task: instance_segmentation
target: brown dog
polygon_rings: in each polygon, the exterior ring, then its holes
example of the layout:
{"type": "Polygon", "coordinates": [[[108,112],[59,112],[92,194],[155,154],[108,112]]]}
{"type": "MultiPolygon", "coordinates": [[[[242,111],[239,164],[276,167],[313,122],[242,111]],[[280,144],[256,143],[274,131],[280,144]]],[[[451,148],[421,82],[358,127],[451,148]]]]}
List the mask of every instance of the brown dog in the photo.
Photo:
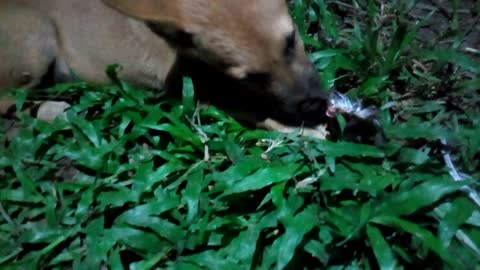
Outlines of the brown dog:
{"type": "MultiPolygon", "coordinates": [[[[142,87],[165,88],[173,93],[178,92],[182,76],[187,75],[193,78],[197,99],[215,104],[242,119],[258,122],[271,118],[288,125],[314,125],[322,121],[326,110],[326,95],[320,89],[318,74],[306,56],[303,45],[288,11],[286,0],[73,0],[1,0],[0,7],[0,90],[12,87],[38,87],[47,76],[58,81],[69,80],[76,77],[95,83],[108,83],[104,70],[107,65],[117,63],[124,67],[119,75],[121,79],[142,87]]],[[[268,127],[283,130],[284,126],[273,124],[264,121],[268,127]]],[[[0,111],[7,106],[0,103],[0,111]]]]}

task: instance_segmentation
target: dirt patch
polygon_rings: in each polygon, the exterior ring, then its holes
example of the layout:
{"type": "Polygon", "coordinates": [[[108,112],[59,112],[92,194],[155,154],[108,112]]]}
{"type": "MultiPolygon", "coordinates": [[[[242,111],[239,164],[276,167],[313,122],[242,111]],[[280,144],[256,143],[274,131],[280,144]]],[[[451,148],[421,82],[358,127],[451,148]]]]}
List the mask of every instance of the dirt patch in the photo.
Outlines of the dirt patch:
{"type": "Polygon", "coordinates": [[[460,50],[480,59],[480,2],[475,0],[461,0],[458,7],[452,6],[454,1],[440,0],[421,0],[410,13],[413,19],[420,20],[433,11],[436,11],[421,29],[419,33],[419,38],[424,41],[430,43],[435,43],[435,46],[444,47],[450,47],[457,42],[461,42],[459,46],[460,50]],[[455,37],[459,34],[463,36],[463,40],[456,40],[455,37]]]}

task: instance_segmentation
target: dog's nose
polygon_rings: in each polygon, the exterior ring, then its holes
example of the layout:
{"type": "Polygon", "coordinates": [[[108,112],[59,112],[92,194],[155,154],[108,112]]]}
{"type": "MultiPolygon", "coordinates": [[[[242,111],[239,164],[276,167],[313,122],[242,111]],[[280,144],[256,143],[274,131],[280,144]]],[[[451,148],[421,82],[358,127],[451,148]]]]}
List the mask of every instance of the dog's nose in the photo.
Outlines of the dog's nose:
{"type": "Polygon", "coordinates": [[[305,115],[310,115],[314,116],[315,115],[319,116],[319,114],[324,113],[325,113],[327,105],[327,101],[325,98],[321,97],[311,97],[299,101],[297,105],[297,110],[300,114],[305,115]]]}
{"type": "Polygon", "coordinates": [[[298,126],[302,125],[307,126],[315,126],[319,124],[327,122],[326,116],[327,102],[326,98],[319,96],[305,96],[303,97],[290,97],[283,107],[279,108],[280,109],[274,119],[278,120],[285,124],[298,126]]]}
{"type": "Polygon", "coordinates": [[[327,122],[326,115],[328,103],[328,94],[322,91],[319,75],[310,63],[305,65],[303,69],[299,68],[295,74],[294,83],[284,92],[288,94],[283,97],[283,99],[285,118],[290,119],[293,125],[315,126],[327,122]]]}
{"type": "Polygon", "coordinates": [[[326,112],[328,95],[322,91],[319,75],[314,67],[311,63],[308,63],[304,69],[300,72],[298,74],[294,89],[297,95],[292,101],[296,111],[301,116],[304,121],[310,121],[317,122],[322,120],[326,112]]]}
{"type": "Polygon", "coordinates": [[[305,125],[315,125],[320,123],[325,122],[326,118],[327,102],[327,98],[319,96],[310,97],[300,100],[296,105],[298,113],[305,125]]]}

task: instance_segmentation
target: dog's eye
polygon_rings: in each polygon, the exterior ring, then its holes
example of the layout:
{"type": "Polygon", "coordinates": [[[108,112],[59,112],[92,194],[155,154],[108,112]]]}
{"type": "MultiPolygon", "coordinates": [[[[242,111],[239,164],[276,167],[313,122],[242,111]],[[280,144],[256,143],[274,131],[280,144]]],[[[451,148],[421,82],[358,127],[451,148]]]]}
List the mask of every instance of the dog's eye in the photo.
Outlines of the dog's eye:
{"type": "Polygon", "coordinates": [[[297,40],[296,39],[296,33],[297,32],[293,31],[286,37],[285,42],[284,56],[288,59],[289,59],[294,56],[297,40]]]}

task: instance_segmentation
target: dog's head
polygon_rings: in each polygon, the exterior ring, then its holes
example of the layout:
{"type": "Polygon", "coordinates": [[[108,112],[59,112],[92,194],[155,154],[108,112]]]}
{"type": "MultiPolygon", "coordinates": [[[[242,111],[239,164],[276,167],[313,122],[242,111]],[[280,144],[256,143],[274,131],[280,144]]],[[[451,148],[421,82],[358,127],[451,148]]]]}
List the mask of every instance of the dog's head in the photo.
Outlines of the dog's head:
{"type": "Polygon", "coordinates": [[[215,86],[217,90],[208,90],[215,92],[213,99],[223,96],[234,104],[236,95],[250,99],[251,104],[244,110],[259,111],[261,106],[267,116],[289,124],[312,123],[317,122],[326,111],[326,94],[321,91],[318,74],[306,55],[303,44],[288,10],[285,0],[107,0],[103,1],[129,16],[142,20],[157,34],[168,41],[185,59],[193,60],[191,64],[190,75],[208,87],[208,82],[222,81],[226,83],[215,86]]]}

